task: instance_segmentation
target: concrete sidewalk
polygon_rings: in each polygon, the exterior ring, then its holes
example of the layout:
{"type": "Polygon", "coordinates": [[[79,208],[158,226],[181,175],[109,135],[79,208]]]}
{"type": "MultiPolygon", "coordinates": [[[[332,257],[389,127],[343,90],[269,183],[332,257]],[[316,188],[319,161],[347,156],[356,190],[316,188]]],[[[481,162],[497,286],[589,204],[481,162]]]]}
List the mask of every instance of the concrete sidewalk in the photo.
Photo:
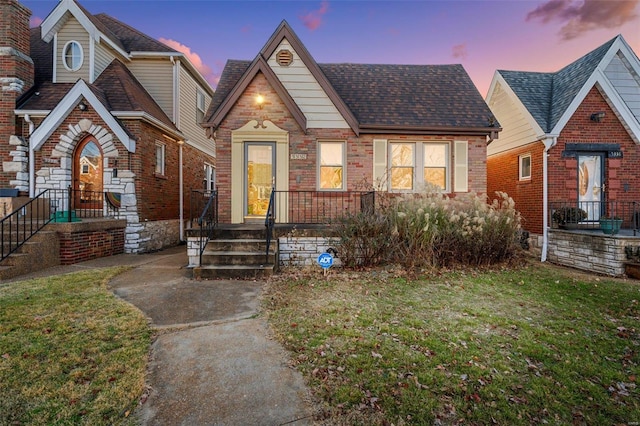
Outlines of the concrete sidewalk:
{"type": "Polygon", "coordinates": [[[191,279],[191,271],[185,268],[187,264],[186,247],[180,246],[151,254],[114,256],[64,267],[57,267],[20,277],[20,280],[108,266],[130,265],[134,268],[114,278],[109,285],[115,294],[139,308],[150,320],[151,326],[157,329],[157,337],[152,345],[147,381],[149,396],[134,414],[141,425],[313,425],[313,412],[309,394],[300,374],[288,366],[288,355],[279,343],[269,338],[267,321],[259,316],[259,300],[264,283],[253,281],[198,281],[191,279]]]}

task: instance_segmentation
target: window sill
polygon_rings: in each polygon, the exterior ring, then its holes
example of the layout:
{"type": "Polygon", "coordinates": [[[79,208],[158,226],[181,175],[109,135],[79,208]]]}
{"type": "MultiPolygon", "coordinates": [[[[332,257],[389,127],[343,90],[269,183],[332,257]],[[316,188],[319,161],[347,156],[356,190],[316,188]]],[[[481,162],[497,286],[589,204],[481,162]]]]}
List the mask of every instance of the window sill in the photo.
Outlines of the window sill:
{"type": "Polygon", "coordinates": [[[158,179],[160,179],[167,180],[168,178],[167,176],[162,174],[154,173],[154,177],[158,179]]]}

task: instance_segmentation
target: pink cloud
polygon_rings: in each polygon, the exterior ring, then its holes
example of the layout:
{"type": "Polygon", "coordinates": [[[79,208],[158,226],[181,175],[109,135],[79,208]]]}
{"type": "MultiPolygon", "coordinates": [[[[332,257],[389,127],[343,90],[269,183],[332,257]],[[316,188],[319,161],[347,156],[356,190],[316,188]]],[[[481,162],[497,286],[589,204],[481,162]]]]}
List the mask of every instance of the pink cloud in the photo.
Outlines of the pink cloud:
{"type": "Polygon", "coordinates": [[[37,16],[33,16],[30,18],[29,25],[32,29],[33,28],[40,26],[44,19],[37,16]]]}
{"type": "Polygon", "coordinates": [[[249,24],[244,26],[240,29],[241,33],[246,34],[251,32],[253,28],[251,24],[249,24]]]}
{"type": "Polygon", "coordinates": [[[193,65],[214,88],[219,80],[220,76],[215,74],[212,69],[212,68],[205,64],[204,63],[199,55],[191,50],[192,49],[172,39],[159,38],[159,41],[174,49],[179,52],[183,53],[193,65]]]}
{"type": "Polygon", "coordinates": [[[452,48],[452,56],[455,58],[459,58],[466,59],[468,55],[467,48],[466,44],[457,44],[459,45],[454,45],[452,48]]]}
{"type": "Polygon", "coordinates": [[[570,0],[549,0],[527,14],[526,21],[540,20],[544,25],[552,21],[557,21],[563,24],[559,32],[562,39],[569,40],[578,37],[583,33],[601,28],[617,28],[634,19],[637,15],[635,10],[640,0],[622,0],[618,1],[604,0],[585,0],[581,2],[570,0]]]}
{"type": "Polygon", "coordinates": [[[300,17],[300,19],[305,26],[311,31],[315,30],[322,25],[323,21],[323,16],[328,12],[329,8],[329,1],[323,0],[320,5],[319,9],[312,11],[300,17]]]}

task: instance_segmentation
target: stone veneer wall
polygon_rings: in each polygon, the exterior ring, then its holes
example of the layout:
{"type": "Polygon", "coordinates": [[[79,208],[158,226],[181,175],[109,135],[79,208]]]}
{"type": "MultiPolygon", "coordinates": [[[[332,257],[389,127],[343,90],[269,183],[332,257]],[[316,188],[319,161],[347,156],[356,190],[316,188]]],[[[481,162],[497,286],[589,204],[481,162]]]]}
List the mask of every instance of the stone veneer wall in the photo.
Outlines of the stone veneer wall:
{"type": "Polygon", "coordinates": [[[279,258],[280,262],[280,266],[308,266],[317,265],[317,259],[320,254],[325,252],[330,248],[336,248],[335,241],[332,237],[316,236],[283,236],[278,238],[280,254],[279,258]]]}
{"type": "Polygon", "coordinates": [[[160,249],[177,245],[180,243],[179,226],[179,219],[173,220],[166,220],[150,221],[141,223],[142,229],[139,233],[139,237],[138,242],[139,246],[143,247],[145,252],[161,250],[160,249]]]}
{"type": "Polygon", "coordinates": [[[624,263],[627,262],[625,251],[625,246],[640,244],[640,237],[629,237],[617,235],[613,237],[603,233],[566,231],[557,229],[549,229],[549,238],[547,260],[554,263],[591,272],[613,276],[624,276],[625,268],[624,263]]]}

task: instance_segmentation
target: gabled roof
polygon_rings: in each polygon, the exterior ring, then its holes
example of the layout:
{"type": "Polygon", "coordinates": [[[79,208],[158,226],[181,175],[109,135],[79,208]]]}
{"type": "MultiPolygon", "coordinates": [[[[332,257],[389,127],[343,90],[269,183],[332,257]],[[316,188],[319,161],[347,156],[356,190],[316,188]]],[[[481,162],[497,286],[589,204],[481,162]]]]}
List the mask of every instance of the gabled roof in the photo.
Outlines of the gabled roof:
{"type": "MultiPolygon", "coordinates": [[[[388,132],[401,133],[437,133],[494,134],[499,130],[498,123],[490,124],[492,113],[464,69],[461,65],[382,65],[360,64],[317,64],[287,23],[283,21],[253,62],[232,60],[227,62],[205,120],[205,126],[216,129],[258,71],[256,62],[268,67],[267,61],[285,38],[289,42],[344,119],[357,135],[361,132],[376,133],[388,132]]],[[[275,75],[265,75],[287,105],[293,101],[287,92],[281,93],[281,84],[275,75]]],[[[294,117],[299,112],[293,110],[294,117]]]]}
{"type": "MultiPolygon", "coordinates": [[[[638,121],[630,114],[629,109],[610,83],[604,73],[607,64],[618,51],[623,51],[625,55],[637,59],[620,34],[555,73],[544,73],[498,70],[491,89],[495,86],[496,78],[501,79],[513,92],[517,99],[535,121],[545,134],[559,134],[563,127],[589,91],[594,85],[598,84],[619,114],[626,118],[627,123],[636,134],[640,129],[638,121]]],[[[487,101],[489,102],[494,91],[490,89],[487,101]]]]}

